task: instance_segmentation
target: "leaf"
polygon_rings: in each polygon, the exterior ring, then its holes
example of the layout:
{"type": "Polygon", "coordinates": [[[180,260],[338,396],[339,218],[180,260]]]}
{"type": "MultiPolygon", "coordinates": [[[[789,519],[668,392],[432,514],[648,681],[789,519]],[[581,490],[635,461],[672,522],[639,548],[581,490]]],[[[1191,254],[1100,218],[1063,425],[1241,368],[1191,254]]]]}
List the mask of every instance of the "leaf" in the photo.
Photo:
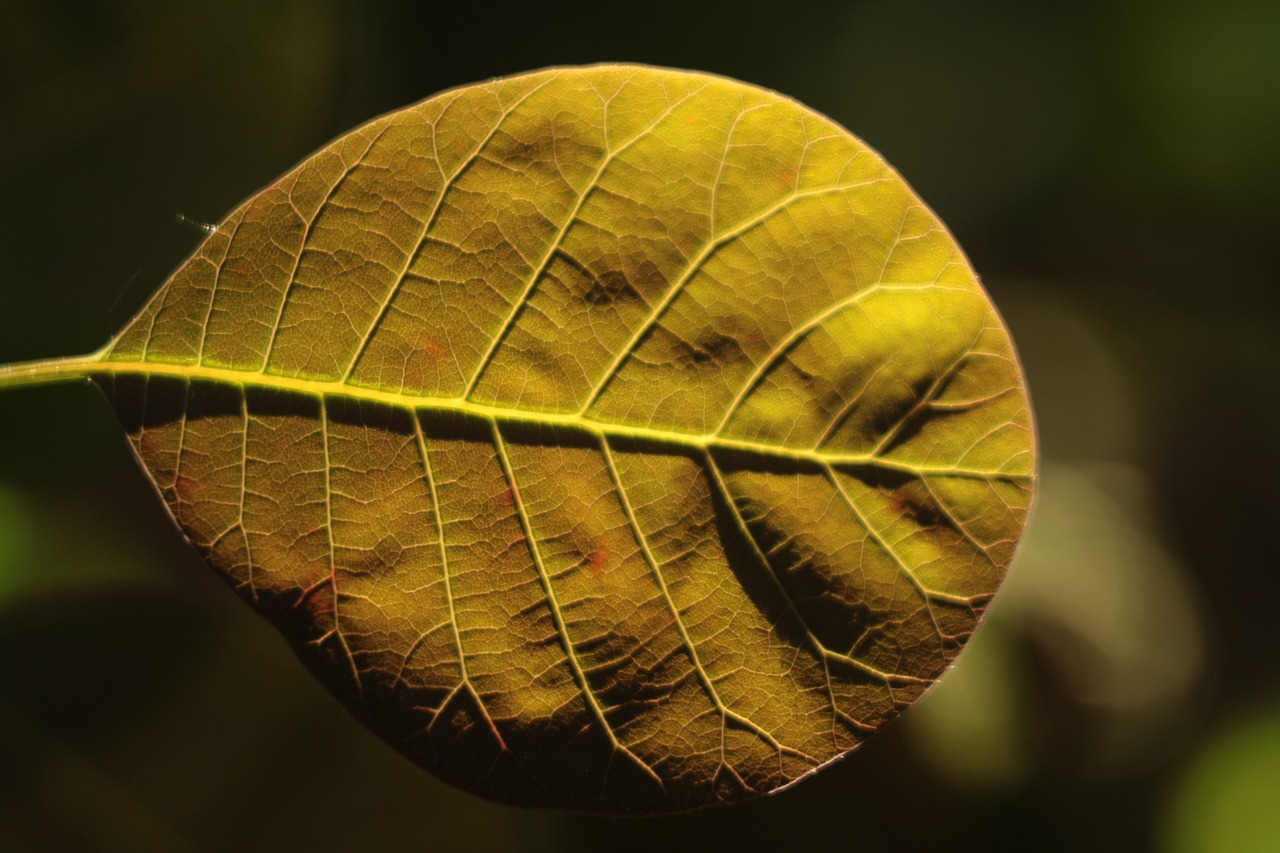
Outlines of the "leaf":
{"type": "Polygon", "coordinates": [[[136,451],[182,529],[228,583],[282,631],[306,664],[364,723],[421,766],[462,787],[503,802],[596,811],[658,812],[737,800],[783,788],[844,754],[920,695],[954,659],[1001,582],[1024,524],[1033,484],[1034,440],[1020,369],[1003,325],[947,231],[877,154],[826,119],[774,93],[708,75],[626,66],[547,70],[454,90],[374,121],[334,141],[233,211],[109,346],[96,355],[0,371],[0,386],[89,375],[108,393],[136,451]]]}

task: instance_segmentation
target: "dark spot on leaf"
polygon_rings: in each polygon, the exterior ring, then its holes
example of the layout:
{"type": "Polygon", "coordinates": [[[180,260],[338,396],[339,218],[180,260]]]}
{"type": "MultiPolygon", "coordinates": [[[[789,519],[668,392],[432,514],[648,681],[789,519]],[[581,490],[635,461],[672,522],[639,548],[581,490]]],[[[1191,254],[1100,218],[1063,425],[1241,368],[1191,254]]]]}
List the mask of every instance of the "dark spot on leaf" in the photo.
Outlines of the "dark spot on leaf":
{"type": "Polygon", "coordinates": [[[641,296],[622,271],[610,270],[601,275],[593,278],[593,282],[583,296],[584,301],[593,305],[610,305],[622,299],[637,299],[641,296]]]}
{"type": "Polygon", "coordinates": [[[890,495],[889,503],[897,515],[905,517],[922,527],[933,528],[947,523],[943,515],[935,503],[925,496],[901,492],[890,495]]]}
{"type": "Polygon", "coordinates": [[[713,363],[722,363],[734,360],[740,357],[743,351],[741,345],[735,338],[712,329],[704,330],[693,342],[677,337],[678,344],[687,354],[687,359],[698,365],[713,363]]]}

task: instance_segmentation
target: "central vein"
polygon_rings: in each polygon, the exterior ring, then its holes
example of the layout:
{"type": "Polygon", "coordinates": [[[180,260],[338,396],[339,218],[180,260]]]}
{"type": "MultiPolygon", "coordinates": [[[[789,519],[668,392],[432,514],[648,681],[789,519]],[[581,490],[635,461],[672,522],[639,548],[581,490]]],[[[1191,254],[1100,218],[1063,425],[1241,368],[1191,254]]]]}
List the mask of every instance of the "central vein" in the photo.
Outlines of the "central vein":
{"type": "Polygon", "coordinates": [[[700,451],[712,450],[733,451],[812,463],[819,466],[868,465],[915,474],[1010,480],[1026,480],[1026,473],[1015,470],[983,470],[951,465],[923,465],[890,459],[873,453],[845,454],[737,439],[714,433],[690,433],[658,428],[598,421],[584,414],[532,411],[481,403],[459,397],[422,396],[347,383],[196,364],[124,361],[93,356],[5,367],[2,384],[25,385],[97,377],[131,376],[222,383],[246,389],[262,389],[323,398],[342,398],[404,409],[461,414],[490,421],[579,430],[602,437],[660,443],[700,451]]]}

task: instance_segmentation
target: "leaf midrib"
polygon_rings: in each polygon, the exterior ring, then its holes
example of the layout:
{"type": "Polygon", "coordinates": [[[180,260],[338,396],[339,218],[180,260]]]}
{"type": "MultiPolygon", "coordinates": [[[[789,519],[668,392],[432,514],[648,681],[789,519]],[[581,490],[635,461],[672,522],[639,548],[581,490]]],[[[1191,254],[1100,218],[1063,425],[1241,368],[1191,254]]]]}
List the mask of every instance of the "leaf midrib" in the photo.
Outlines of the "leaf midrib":
{"type": "Polygon", "coordinates": [[[90,378],[133,376],[219,383],[245,389],[271,390],[309,397],[346,399],[415,411],[446,412],[479,418],[491,422],[521,423],[536,426],[575,429],[600,437],[671,445],[693,451],[721,450],[826,466],[870,466],[916,475],[940,476],[1009,481],[1028,481],[1031,474],[1015,470],[989,469],[942,465],[924,465],[896,460],[872,453],[842,454],[730,438],[714,433],[695,433],[599,421],[577,413],[569,414],[525,410],[479,403],[459,397],[422,396],[345,383],[199,364],[109,359],[103,351],[93,355],[4,366],[0,366],[0,387],[44,384],[90,378]]]}

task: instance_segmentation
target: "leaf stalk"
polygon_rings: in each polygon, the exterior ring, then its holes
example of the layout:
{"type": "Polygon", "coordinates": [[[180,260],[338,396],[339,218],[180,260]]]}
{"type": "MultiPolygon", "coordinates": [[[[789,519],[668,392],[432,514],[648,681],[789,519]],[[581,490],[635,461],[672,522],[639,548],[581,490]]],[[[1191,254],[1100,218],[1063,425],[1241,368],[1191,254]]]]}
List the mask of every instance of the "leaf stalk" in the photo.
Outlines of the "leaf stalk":
{"type": "Polygon", "coordinates": [[[7,365],[0,365],[0,390],[13,387],[37,386],[81,380],[89,377],[100,360],[98,354],[91,355],[38,360],[7,365]]]}

